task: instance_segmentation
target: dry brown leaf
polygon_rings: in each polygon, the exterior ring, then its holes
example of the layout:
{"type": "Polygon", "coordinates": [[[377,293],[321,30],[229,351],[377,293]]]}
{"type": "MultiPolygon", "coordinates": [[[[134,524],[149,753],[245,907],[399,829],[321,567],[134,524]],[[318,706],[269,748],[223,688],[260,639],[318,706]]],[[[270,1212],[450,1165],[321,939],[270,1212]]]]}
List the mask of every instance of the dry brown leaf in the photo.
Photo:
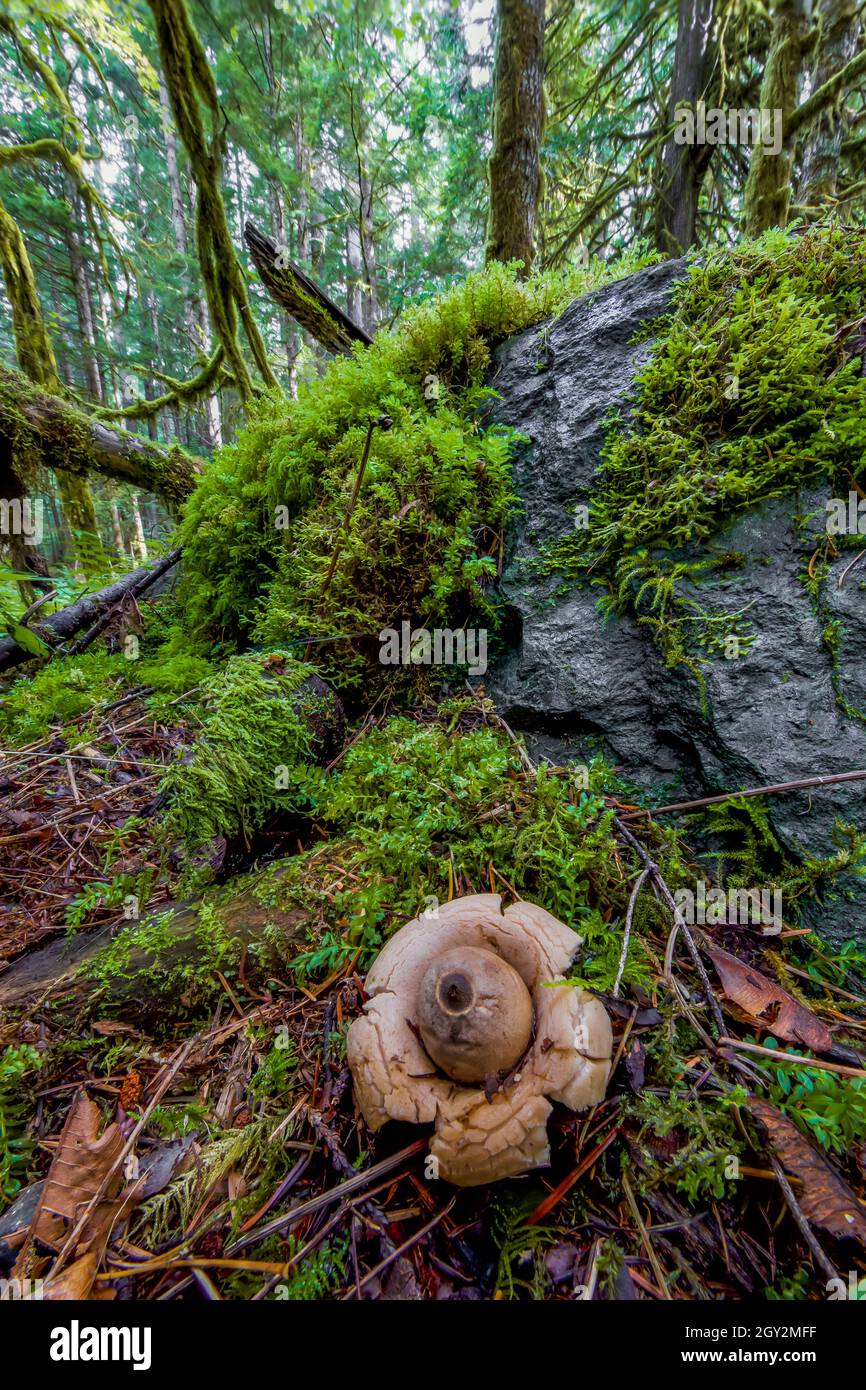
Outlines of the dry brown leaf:
{"type": "Polygon", "coordinates": [[[785,1041],[802,1045],[817,1053],[828,1053],[833,1047],[832,1035],[826,1024],[784,990],[780,985],[737,957],[717,947],[711,947],[708,952],[719,976],[725,997],[764,1028],[785,1041]]]}
{"type": "MultiPolygon", "coordinates": [[[[118,1125],[110,1124],[98,1138],[101,1115],[98,1106],[81,1090],[72,1102],[43,1190],[31,1229],[31,1236],[53,1249],[59,1249],[81,1211],[81,1207],[94,1197],[123,1148],[124,1140],[118,1125]]],[[[113,1195],[122,1182],[122,1174],[118,1172],[108,1195],[113,1195]]]]}
{"type": "MultiPolygon", "coordinates": [[[[73,1100],[26,1239],[12,1273],[23,1278],[32,1263],[35,1240],[58,1252],[69,1233],[102,1186],[125,1145],[118,1124],[111,1123],[99,1137],[100,1109],[81,1091],[73,1100]]],[[[117,1220],[140,1200],[146,1181],[146,1174],[119,1192],[124,1177],[120,1170],[112,1176],[107,1190],[89,1213],[75,1242],[74,1261],[46,1282],[44,1296],[58,1301],[113,1297],[111,1291],[93,1290],[99,1263],[117,1220]]]]}
{"type": "Polygon", "coordinates": [[[42,1299],[58,1301],[71,1300],[77,1301],[89,1299],[98,1268],[98,1256],[95,1251],[91,1251],[69,1265],[56,1276],[45,1281],[42,1287],[42,1299]]]}
{"type": "Polygon", "coordinates": [[[784,1168],[801,1182],[801,1188],[797,1192],[797,1199],[807,1220],[834,1236],[854,1238],[866,1247],[866,1213],[845,1181],[817,1149],[803,1136],[794,1123],[768,1102],[757,1096],[751,1096],[748,1101],[749,1108],[766,1130],[771,1144],[784,1168]]]}
{"type": "Polygon", "coordinates": [[[84,1225],[76,1244],[76,1253],[81,1254],[94,1250],[101,1254],[108,1242],[113,1228],[121,1216],[129,1212],[141,1199],[146,1180],[145,1173],[139,1179],[125,1187],[122,1192],[112,1199],[104,1198],[96,1205],[84,1225]]]}

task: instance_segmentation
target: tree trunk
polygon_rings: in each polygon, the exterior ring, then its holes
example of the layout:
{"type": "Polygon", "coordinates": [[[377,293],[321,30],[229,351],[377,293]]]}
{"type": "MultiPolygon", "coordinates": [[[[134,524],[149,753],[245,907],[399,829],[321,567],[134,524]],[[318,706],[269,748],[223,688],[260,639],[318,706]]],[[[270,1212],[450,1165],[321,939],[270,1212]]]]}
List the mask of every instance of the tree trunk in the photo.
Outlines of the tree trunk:
{"type": "Polygon", "coordinates": [[[356,323],[360,323],[362,316],[361,302],[363,297],[361,288],[362,274],[362,263],[359,228],[356,222],[350,220],[346,229],[346,311],[349,318],[356,323]]]}
{"type": "MultiPolygon", "coordinates": [[[[166,904],[141,919],[141,933],[160,920],[160,945],[158,953],[144,944],[132,947],[126,968],[106,986],[81,968],[110,944],[118,926],[111,925],[48,944],[13,962],[0,978],[0,1003],[4,1008],[38,993],[74,990],[81,1000],[96,998],[135,1007],[145,1013],[153,1007],[166,1007],[158,991],[166,971],[186,965],[194,966],[202,955],[200,901],[166,904]]],[[[310,915],[299,908],[281,912],[256,901],[256,875],[209,891],[204,901],[212,905],[240,945],[253,945],[275,939],[287,950],[303,940],[310,924],[310,915]]],[[[276,886],[285,870],[274,865],[257,876],[276,886]]],[[[136,923],[120,921],[120,927],[134,928],[136,923]]]]}
{"type": "MultiPolygon", "coordinates": [[[[52,344],[45,323],[30,259],[20,229],[0,204],[0,261],[11,306],[17,354],[22,367],[32,381],[55,391],[61,388],[52,344]]],[[[86,576],[97,573],[105,562],[99,538],[94,503],[85,475],[76,476],[64,472],[58,476],[60,495],[70,535],[73,559],[77,571],[86,576]]],[[[23,496],[23,488],[12,480],[26,477],[34,471],[21,464],[19,439],[13,427],[5,441],[7,484],[6,499],[11,500],[23,496]]],[[[12,536],[10,550],[13,561],[24,570],[46,573],[46,566],[12,536]]],[[[33,587],[25,583],[21,589],[25,600],[33,587]]]]}
{"type": "MultiPolygon", "coordinates": [[[[844,95],[842,91],[837,101],[829,104],[820,113],[803,141],[800,163],[801,168],[796,201],[802,207],[807,207],[818,217],[834,204],[844,126],[843,113],[844,95]]],[[[857,0],[825,0],[820,10],[821,38],[811,86],[811,91],[816,91],[844,68],[857,52],[861,33],[861,22],[857,0]]]]}
{"type": "MultiPolygon", "coordinates": [[[[105,389],[96,349],[96,333],[92,298],[78,233],[80,217],[80,198],[72,181],[68,175],[66,181],[67,198],[70,209],[70,221],[65,234],[78,321],[83,366],[87,393],[97,404],[106,404],[105,389]]],[[[104,567],[105,559],[99,539],[95,508],[86,475],[72,476],[60,473],[58,482],[63,511],[69,529],[72,546],[73,567],[88,578],[104,567]]]]}
{"type": "Polygon", "coordinates": [[[375,335],[379,316],[376,258],[373,228],[373,203],[372,184],[362,166],[359,182],[359,225],[361,258],[363,270],[363,294],[361,323],[371,337],[375,335]]]}
{"type": "MultiPolygon", "coordinates": [[[[160,371],[166,372],[162,349],[158,308],[155,294],[149,291],[144,296],[144,300],[149,316],[154,345],[154,363],[160,371]]],[[[158,417],[149,416],[147,421],[150,438],[155,442],[159,440],[158,427],[158,417]]],[[[155,378],[151,377],[148,383],[152,395],[148,398],[152,399],[159,394],[159,386],[155,378]]],[[[164,427],[163,434],[167,441],[168,435],[164,427]]]]}
{"type": "Polygon", "coordinates": [[[130,506],[132,514],[137,555],[140,562],[145,563],[148,558],[148,551],[139,502],[138,493],[132,493],[130,497],[130,506]]]}
{"type": "Polygon", "coordinates": [[[114,484],[109,482],[106,486],[106,492],[109,500],[112,534],[112,544],[119,558],[125,558],[126,550],[117,498],[117,490],[114,484]]]}
{"type": "Polygon", "coordinates": [[[106,559],[100,540],[94,501],[85,473],[77,475],[66,471],[59,471],[57,477],[63,512],[69,531],[74,569],[77,575],[89,578],[105,569],[106,559]]]}
{"type": "Polygon", "coordinates": [[[71,179],[67,176],[66,185],[70,214],[70,221],[65,233],[75,303],[78,320],[82,362],[87,393],[94,402],[105,404],[102,381],[95,349],[96,335],[92,318],[86,271],[77,228],[80,200],[71,179]]]}
{"type": "MultiPolygon", "coordinates": [[[[171,219],[176,248],[185,263],[184,274],[188,279],[187,259],[189,252],[189,246],[175,135],[169,99],[162,71],[158,73],[159,83],[159,96],[164,137],[171,206],[171,219]]],[[[211,333],[206,304],[200,295],[189,284],[185,318],[191,345],[206,350],[211,340],[211,333]]],[[[222,435],[218,395],[215,393],[204,397],[205,443],[208,448],[217,448],[222,442],[222,435]]],[[[176,428],[176,435],[180,438],[180,431],[176,428]]]]}
{"type": "Polygon", "coordinates": [[[213,326],[243,404],[250,402],[254,393],[252,376],[240,348],[238,333],[241,327],[266,388],[278,385],[269,363],[265,343],[252,315],[244,277],[232,241],[220,185],[224,152],[223,117],[217,90],[204,47],[193,26],[185,0],[147,0],[153,14],[165,83],[176,126],[187,152],[197,189],[196,222],[196,246],[213,326]],[[202,106],[208,111],[209,133],[205,127],[202,106]]]}
{"type": "Polygon", "coordinates": [[[11,568],[18,573],[30,573],[34,576],[32,580],[18,580],[18,588],[22,601],[28,606],[35,601],[37,590],[47,591],[53,586],[47,578],[48,568],[37,546],[28,542],[28,537],[11,522],[16,504],[23,505],[26,501],[25,488],[12,465],[9,447],[0,440],[0,499],[10,505],[3,509],[2,526],[0,530],[0,542],[5,548],[11,568]]]}
{"type": "MultiPolygon", "coordinates": [[[[325,251],[326,223],[316,205],[311,212],[309,220],[309,258],[310,266],[313,276],[317,275],[323,263],[325,251]]],[[[313,194],[316,200],[323,196],[325,189],[323,176],[318,166],[314,164],[311,173],[310,181],[313,194]]]]}
{"type": "Polygon", "coordinates": [[[180,255],[185,258],[188,254],[188,243],[181,188],[175,135],[168,95],[163,74],[161,69],[158,73],[158,88],[168,176],[171,207],[171,218],[176,247],[180,255]]]}
{"type": "MultiPolygon", "coordinates": [[[[672,131],[664,147],[661,159],[660,182],[656,195],[655,214],[655,241],[657,249],[665,256],[680,256],[695,243],[697,210],[701,185],[712,151],[711,145],[677,144],[672,131]]],[[[707,80],[712,58],[711,40],[716,0],[680,0],[674,67],[672,74],[667,116],[668,125],[673,128],[677,106],[686,105],[694,110],[699,98],[706,99],[707,80]]]]}
{"type": "MultiPolygon", "coordinates": [[[[272,223],[277,244],[284,251],[287,247],[287,232],[280,189],[276,178],[269,176],[267,181],[272,223]]],[[[297,334],[293,332],[286,317],[280,317],[280,339],[285,359],[290,391],[292,395],[296,395],[295,358],[297,354],[297,334]]]]}
{"type": "Polygon", "coordinates": [[[769,52],[760,93],[760,109],[772,113],[781,111],[783,147],[776,155],[759,141],[753,146],[744,198],[744,229],[747,236],[755,237],[771,226],[785,227],[787,221],[791,192],[792,138],[789,128],[790,119],[796,108],[804,42],[807,34],[810,0],[776,0],[769,52]]]}
{"type": "Polygon", "coordinates": [[[543,95],[545,0],[499,0],[493,99],[493,148],[489,163],[490,198],[485,261],[523,261],[522,278],[528,276],[532,269],[537,212],[541,194],[540,146],[544,127],[544,99],[543,95]]]}

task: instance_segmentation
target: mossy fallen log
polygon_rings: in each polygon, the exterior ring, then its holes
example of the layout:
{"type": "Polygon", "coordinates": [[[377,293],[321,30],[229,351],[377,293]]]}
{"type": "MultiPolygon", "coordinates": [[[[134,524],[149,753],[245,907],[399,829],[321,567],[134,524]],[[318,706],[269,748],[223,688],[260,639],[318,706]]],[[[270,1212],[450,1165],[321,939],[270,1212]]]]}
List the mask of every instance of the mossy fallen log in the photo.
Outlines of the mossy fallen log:
{"type": "Polygon", "coordinates": [[[172,902],[135,920],[111,924],[96,931],[56,941],[17,960],[0,977],[0,1011],[32,998],[72,994],[78,1001],[140,1007],[143,1013],[169,1000],[176,1011],[195,1004],[217,983],[215,971],[231,969],[246,948],[263,954],[267,934],[274,958],[301,939],[309,915],[299,908],[283,910],[268,905],[261,890],[264,884],[276,891],[290,864],[289,860],[230,881],[195,901],[172,902]]]}
{"type": "Polygon", "coordinates": [[[199,461],[175,445],[164,449],[135,434],[107,426],[61,398],[35,385],[19,372],[0,365],[0,448],[9,449],[17,476],[32,478],[40,466],[85,476],[93,471],[126,482],[158,496],[171,511],[177,511],[194,487],[200,467],[199,461]]]}
{"type": "MultiPolygon", "coordinates": [[[[88,625],[90,629],[75,646],[76,653],[85,649],[107,624],[114,606],[127,596],[139,597],[180,560],[181,551],[177,548],[155,565],[139,568],[100,590],[84,596],[72,604],[41,620],[38,626],[45,638],[66,641],[88,625]]],[[[0,641],[0,672],[10,669],[30,659],[34,655],[10,636],[0,641]]]]}
{"type": "Polygon", "coordinates": [[[370,344],[373,340],[370,335],[350,318],[296,265],[290,261],[277,245],[251,222],[247,222],[244,229],[244,238],[255,266],[270,297],[295,320],[328,352],[336,355],[350,353],[354,343],[370,344]]]}

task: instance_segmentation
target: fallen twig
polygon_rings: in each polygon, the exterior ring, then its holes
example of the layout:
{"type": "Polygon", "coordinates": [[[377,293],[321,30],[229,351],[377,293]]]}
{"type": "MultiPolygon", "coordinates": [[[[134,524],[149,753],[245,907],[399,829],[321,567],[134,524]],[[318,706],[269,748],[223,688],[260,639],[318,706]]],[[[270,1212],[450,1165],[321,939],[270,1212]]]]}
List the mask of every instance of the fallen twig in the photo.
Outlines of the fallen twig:
{"type": "Polygon", "coordinates": [[[627,813],[628,820],[640,815],[657,815],[691,810],[715,804],[720,804],[736,797],[751,797],[778,794],[812,788],[816,788],[866,779],[866,769],[836,774],[830,774],[753,788],[734,790],[721,794],[679,803],[672,803],[659,807],[643,808],[627,813]]]}
{"type": "Polygon", "coordinates": [[[828,1062],[817,1058],[799,1056],[783,1051],[723,1036],[718,1039],[718,1048],[726,1046],[753,1054],[781,1061],[789,1064],[824,1070],[848,1077],[861,1078],[866,1077],[866,1069],[847,1066],[843,1064],[828,1062]]]}
{"type": "Polygon", "coordinates": [[[770,1162],[790,1212],[815,1260],[829,1279],[835,1280],[839,1277],[837,1272],[827,1257],[811,1229],[807,1220],[780,1163],[774,1155],[770,1155],[770,1162]]]}

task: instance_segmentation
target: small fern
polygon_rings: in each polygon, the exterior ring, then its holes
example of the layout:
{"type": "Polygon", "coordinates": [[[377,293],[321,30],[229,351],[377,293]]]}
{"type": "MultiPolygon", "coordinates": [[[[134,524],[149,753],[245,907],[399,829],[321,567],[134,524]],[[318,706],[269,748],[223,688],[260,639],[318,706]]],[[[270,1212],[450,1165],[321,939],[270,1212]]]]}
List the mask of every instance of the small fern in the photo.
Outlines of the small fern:
{"type": "Polygon", "coordinates": [[[492,1223],[493,1236],[499,1252],[496,1280],[496,1291],[511,1299],[517,1298],[520,1292],[528,1293],[534,1298],[543,1297],[545,1274],[541,1258],[543,1250],[554,1242],[556,1236],[552,1228],[539,1224],[528,1224],[528,1219],[537,1204],[538,1197],[536,1193],[508,1194],[494,1202],[492,1223]]]}
{"type": "Polygon", "coordinates": [[[6,1048],[0,1057],[0,1202],[5,1205],[19,1191],[33,1144],[24,1134],[27,1121],[27,1108],[20,1091],[20,1082],[25,1073],[41,1065],[41,1056],[30,1044],[6,1048]]]}

